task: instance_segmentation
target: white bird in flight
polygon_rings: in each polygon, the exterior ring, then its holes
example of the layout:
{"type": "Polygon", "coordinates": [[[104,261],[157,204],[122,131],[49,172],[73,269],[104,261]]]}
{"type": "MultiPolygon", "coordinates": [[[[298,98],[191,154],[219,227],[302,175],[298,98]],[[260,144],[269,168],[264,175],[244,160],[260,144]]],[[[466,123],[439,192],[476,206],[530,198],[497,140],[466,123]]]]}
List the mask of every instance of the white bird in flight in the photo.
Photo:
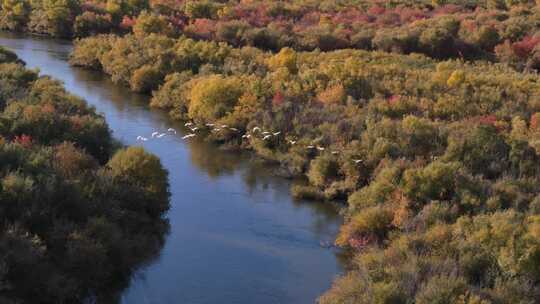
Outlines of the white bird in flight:
{"type": "Polygon", "coordinates": [[[156,136],[157,138],[161,138],[167,135],[166,133],[162,133],[156,136]]]}
{"type": "Polygon", "coordinates": [[[289,142],[291,145],[295,145],[297,141],[291,140],[289,140],[289,142]]]}
{"type": "Polygon", "coordinates": [[[215,124],[211,123],[207,123],[206,126],[209,127],[214,127],[215,124]]]}
{"type": "Polygon", "coordinates": [[[320,151],[324,151],[326,149],[324,147],[318,146],[317,145],[317,149],[320,151]]]}
{"type": "Polygon", "coordinates": [[[196,134],[192,133],[187,135],[186,135],[181,138],[185,140],[186,139],[188,139],[196,136],[196,134]]]}
{"type": "Polygon", "coordinates": [[[156,131],[152,133],[151,136],[153,138],[157,136],[158,134],[159,136],[159,132],[156,131]]]}
{"type": "Polygon", "coordinates": [[[269,139],[272,135],[267,135],[262,138],[264,140],[265,140],[269,139]]]}
{"type": "Polygon", "coordinates": [[[183,125],[187,127],[188,127],[194,124],[192,122],[188,122],[183,125]]]}
{"type": "Polygon", "coordinates": [[[171,128],[170,128],[166,131],[176,134],[177,133],[175,129],[171,128]]]}
{"type": "Polygon", "coordinates": [[[364,161],[361,159],[353,159],[353,160],[355,164],[359,164],[360,163],[364,161]]]}
{"type": "Polygon", "coordinates": [[[260,131],[262,130],[258,127],[254,127],[252,130],[253,132],[260,131]]]}
{"type": "Polygon", "coordinates": [[[147,141],[148,139],[148,138],[141,136],[137,136],[137,140],[140,141],[138,140],[143,141],[147,141]]]}
{"type": "Polygon", "coordinates": [[[252,135],[246,134],[241,137],[243,138],[248,138],[248,140],[251,136],[252,135]]]}
{"type": "Polygon", "coordinates": [[[279,131],[272,134],[275,136],[276,136],[282,133],[279,131]]]}

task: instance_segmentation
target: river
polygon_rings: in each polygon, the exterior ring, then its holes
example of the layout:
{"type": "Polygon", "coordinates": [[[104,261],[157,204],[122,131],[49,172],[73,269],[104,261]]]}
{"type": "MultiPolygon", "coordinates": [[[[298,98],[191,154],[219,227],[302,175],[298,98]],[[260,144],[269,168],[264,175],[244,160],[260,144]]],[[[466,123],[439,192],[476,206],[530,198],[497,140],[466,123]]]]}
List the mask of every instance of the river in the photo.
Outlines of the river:
{"type": "Polygon", "coordinates": [[[169,173],[171,196],[171,209],[167,215],[170,222],[170,230],[159,256],[136,272],[127,288],[119,292],[118,303],[185,303],[198,304],[225,303],[229,304],[266,303],[313,303],[320,294],[329,288],[334,277],[342,271],[338,251],[321,247],[320,242],[333,241],[338,230],[341,220],[335,209],[328,204],[294,201],[289,194],[290,181],[270,174],[271,168],[255,160],[249,154],[223,151],[200,140],[182,141],[182,125],[169,119],[165,112],[148,108],[148,97],[132,93],[124,87],[112,83],[106,75],[69,66],[68,59],[72,47],[71,42],[0,33],[0,44],[16,52],[29,68],[39,68],[40,72],[63,81],[68,91],[83,98],[105,116],[115,138],[125,145],[139,145],[158,156],[169,173]],[[163,131],[171,127],[179,130],[179,134],[141,143],[135,140],[138,135],[149,137],[154,130],[163,131]]]}

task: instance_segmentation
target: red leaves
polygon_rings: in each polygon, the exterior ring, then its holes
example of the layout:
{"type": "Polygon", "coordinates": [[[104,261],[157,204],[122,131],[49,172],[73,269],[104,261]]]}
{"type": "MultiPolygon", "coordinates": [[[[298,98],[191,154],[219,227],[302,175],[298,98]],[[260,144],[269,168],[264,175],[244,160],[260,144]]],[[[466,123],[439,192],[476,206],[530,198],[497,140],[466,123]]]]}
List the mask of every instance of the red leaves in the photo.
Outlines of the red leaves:
{"type": "Polygon", "coordinates": [[[12,142],[20,145],[26,148],[30,148],[32,146],[33,142],[32,137],[28,135],[22,134],[24,135],[17,136],[16,135],[12,142]]]}
{"type": "Polygon", "coordinates": [[[136,22],[136,18],[132,18],[126,15],[127,16],[124,16],[120,25],[121,28],[125,30],[129,30],[134,26],[136,22]]]}
{"type": "Polygon", "coordinates": [[[386,10],[385,8],[377,5],[370,7],[367,11],[368,14],[373,15],[382,15],[386,10]]]}
{"type": "Polygon", "coordinates": [[[377,242],[377,237],[372,234],[367,234],[360,236],[356,236],[348,240],[349,246],[357,250],[361,250],[372,244],[377,242]]]}
{"type": "Polygon", "coordinates": [[[189,26],[191,32],[196,36],[202,39],[211,39],[215,34],[217,30],[217,25],[216,21],[209,19],[204,18],[199,18],[194,21],[192,25],[189,26]]]}
{"type": "Polygon", "coordinates": [[[273,96],[272,103],[275,106],[279,106],[283,104],[285,99],[283,93],[282,95],[281,91],[277,91],[275,95],[273,96]]]}
{"type": "Polygon", "coordinates": [[[519,41],[512,44],[512,48],[515,55],[523,59],[523,58],[527,58],[532,53],[534,49],[540,42],[540,37],[535,37],[527,36],[520,41],[519,41]]]}
{"type": "Polygon", "coordinates": [[[530,130],[531,130],[535,131],[539,129],[540,125],[539,124],[540,117],[540,113],[536,113],[532,115],[530,121],[530,130]]]}
{"type": "Polygon", "coordinates": [[[480,116],[476,118],[476,120],[479,124],[490,125],[495,125],[497,121],[497,119],[495,115],[487,115],[483,116],[480,116]]]}
{"type": "Polygon", "coordinates": [[[399,102],[401,96],[399,95],[391,95],[387,100],[389,105],[394,105],[399,102]]]}

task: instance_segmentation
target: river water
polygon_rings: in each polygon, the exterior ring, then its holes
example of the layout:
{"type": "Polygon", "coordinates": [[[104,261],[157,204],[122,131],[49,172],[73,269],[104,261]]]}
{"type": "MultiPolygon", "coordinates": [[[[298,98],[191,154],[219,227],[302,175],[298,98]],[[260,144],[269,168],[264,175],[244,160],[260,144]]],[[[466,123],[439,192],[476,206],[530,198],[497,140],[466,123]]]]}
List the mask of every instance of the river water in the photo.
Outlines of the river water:
{"type": "Polygon", "coordinates": [[[341,221],[335,209],[327,204],[294,201],[289,194],[290,181],[272,176],[268,167],[241,153],[226,152],[204,142],[195,140],[188,142],[182,140],[182,125],[169,119],[165,113],[148,108],[148,97],[131,93],[125,88],[114,84],[103,74],[70,67],[67,61],[72,47],[70,42],[0,33],[0,44],[16,52],[29,68],[38,68],[42,73],[63,81],[68,91],[83,98],[105,116],[115,138],[126,145],[141,145],[159,157],[169,173],[171,195],[171,209],[167,215],[170,222],[170,232],[159,255],[134,275],[129,285],[118,298],[117,303],[189,303],[196,304],[225,303],[230,304],[259,303],[313,303],[320,294],[330,287],[332,280],[342,269],[339,260],[339,252],[321,247],[320,242],[332,242],[338,230],[341,221]],[[138,135],[149,137],[153,131],[164,131],[171,127],[180,130],[178,134],[142,143],[135,140],[138,135]]]}

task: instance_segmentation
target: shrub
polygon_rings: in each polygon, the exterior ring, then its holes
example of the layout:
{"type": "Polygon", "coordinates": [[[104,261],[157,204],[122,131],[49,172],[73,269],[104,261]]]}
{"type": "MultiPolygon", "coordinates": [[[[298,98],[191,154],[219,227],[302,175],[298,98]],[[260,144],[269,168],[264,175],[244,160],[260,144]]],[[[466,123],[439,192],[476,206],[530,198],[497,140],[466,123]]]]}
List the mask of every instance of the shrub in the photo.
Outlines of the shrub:
{"type": "Polygon", "coordinates": [[[321,187],[329,183],[333,180],[338,177],[338,170],[339,166],[335,159],[331,156],[330,156],[324,154],[311,161],[309,169],[307,175],[311,183],[316,186],[321,187]]]}
{"type": "Polygon", "coordinates": [[[293,185],[291,188],[291,195],[296,199],[301,199],[312,200],[321,201],[325,199],[324,194],[317,187],[301,185],[293,185]]]}
{"type": "Polygon", "coordinates": [[[130,181],[132,183],[146,189],[154,195],[159,196],[167,195],[168,182],[167,181],[167,173],[162,169],[160,161],[156,156],[146,153],[141,147],[131,147],[118,151],[115,154],[107,164],[107,166],[111,171],[112,177],[117,179],[130,181]]]}
{"type": "Polygon", "coordinates": [[[343,246],[347,246],[352,238],[359,236],[373,236],[376,240],[380,241],[385,239],[388,233],[392,229],[393,212],[385,207],[377,206],[376,206],[363,209],[361,213],[356,214],[347,221],[345,225],[343,225],[336,240],[336,244],[343,246]]]}
{"type": "Polygon", "coordinates": [[[457,303],[459,298],[466,294],[466,284],[463,278],[452,276],[444,276],[442,275],[433,277],[422,287],[415,299],[416,303],[421,304],[446,304],[457,303]]]}
{"type": "Polygon", "coordinates": [[[137,18],[135,23],[133,27],[133,33],[137,36],[144,37],[152,33],[164,35],[169,36],[175,36],[175,31],[170,23],[164,16],[156,15],[146,12],[142,12],[137,18]]]}
{"type": "Polygon", "coordinates": [[[198,80],[191,90],[189,108],[189,116],[192,118],[210,122],[223,117],[231,112],[238,101],[243,92],[243,84],[241,78],[231,77],[226,77],[219,75],[212,75],[198,80]]]}

